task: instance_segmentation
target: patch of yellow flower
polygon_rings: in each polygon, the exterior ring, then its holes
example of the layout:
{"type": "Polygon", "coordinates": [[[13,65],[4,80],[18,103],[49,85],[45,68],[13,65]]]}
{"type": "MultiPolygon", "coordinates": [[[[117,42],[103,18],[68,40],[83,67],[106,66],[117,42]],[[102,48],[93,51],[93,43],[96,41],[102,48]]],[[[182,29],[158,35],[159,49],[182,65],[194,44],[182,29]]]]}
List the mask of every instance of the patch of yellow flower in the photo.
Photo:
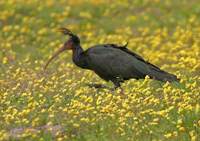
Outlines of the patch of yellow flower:
{"type": "MultiPolygon", "coordinates": [[[[156,17],[162,9],[149,5],[150,3],[162,5],[164,9],[175,3],[168,1],[165,2],[157,0],[152,1],[146,0],[141,4],[139,0],[130,3],[126,0],[122,1],[111,1],[112,4],[105,0],[90,0],[78,1],[70,0],[67,2],[64,0],[58,1],[54,0],[46,1],[42,4],[39,0],[32,1],[18,0],[10,0],[0,2],[0,7],[2,10],[0,16],[0,32],[1,36],[0,43],[0,140],[47,140],[51,138],[59,140],[76,140],[87,139],[93,140],[97,137],[110,140],[132,140],[136,139],[141,140],[149,139],[160,140],[190,140],[195,141],[200,139],[200,42],[200,26],[198,16],[194,14],[187,18],[184,27],[178,24],[173,28],[156,26],[158,21],[151,21],[151,13],[156,17]],[[46,59],[66,40],[60,35],[55,32],[55,28],[65,25],[80,35],[83,47],[86,48],[97,43],[114,43],[122,45],[129,41],[128,48],[138,53],[146,59],[167,71],[174,73],[181,79],[180,84],[176,83],[162,83],[157,81],[151,80],[147,77],[143,80],[134,80],[126,81],[122,86],[124,95],[123,97],[120,90],[112,91],[105,89],[96,89],[87,87],[87,83],[101,83],[105,85],[111,86],[111,84],[103,81],[92,72],[86,70],[82,70],[73,65],[71,61],[71,53],[67,53],[62,55],[49,66],[48,70],[44,72],[42,69],[46,59]],[[138,25],[139,20],[143,25],[134,28],[132,25],[138,25]],[[114,26],[111,31],[109,25],[112,20],[114,26]],[[99,4],[103,9],[98,9],[99,4]],[[105,5],[109,3],[109,8],[105,5]],[[126,10],[130,12],[128,16],[126,10]],[[150,24],[145,25],[146,21],[150,24]],[[140,8],[136,9],[138,4],[140,8]],[[134,6],[133,10],[130,5],[134,6]],[[123,22],[126,26],[122,26],[123,22]]],[[[174,19],[170,19],[172,26],[174,19]]],[[[183,8],[188,6],[183,4],[183,8]]],[[[163,18],[161,14],[159,18],[163,18]]],[[[177,16],[172,15],[172,18],[177,16]]]]}

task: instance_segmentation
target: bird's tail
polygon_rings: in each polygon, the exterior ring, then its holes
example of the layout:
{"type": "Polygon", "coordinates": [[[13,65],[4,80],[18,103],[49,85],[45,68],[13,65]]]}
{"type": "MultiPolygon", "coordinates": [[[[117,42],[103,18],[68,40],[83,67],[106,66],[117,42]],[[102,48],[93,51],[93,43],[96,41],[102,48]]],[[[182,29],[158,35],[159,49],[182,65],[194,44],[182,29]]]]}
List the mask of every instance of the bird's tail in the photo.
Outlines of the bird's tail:
{"type": "Polygon", "coordinates": [[[155,66],[151,64],[153,66],[149,67],[151,68],[150,71],[149,76],[153,79],[160,80],[158,81],[168,82],[166,81],[171,82],[179,82],[179,80],[176,75],[172,74],[162,70],[155,66]]]}

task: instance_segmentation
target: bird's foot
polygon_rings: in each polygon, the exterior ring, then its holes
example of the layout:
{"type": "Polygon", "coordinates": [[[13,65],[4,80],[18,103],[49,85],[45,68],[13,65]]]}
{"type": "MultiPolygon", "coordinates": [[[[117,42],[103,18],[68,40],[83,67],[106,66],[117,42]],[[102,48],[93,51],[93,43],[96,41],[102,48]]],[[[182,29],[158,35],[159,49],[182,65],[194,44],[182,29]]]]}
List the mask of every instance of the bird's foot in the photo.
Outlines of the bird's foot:
{"type": "Polygon", "coordinates": [[[120,97],[124,99],[125,98],[127,98],[127,96],[124,91],[121,87],[114,87],[112,90],[116,92],[118,94],[119,94],[120,97]]]}
{"type": "Polygon", "coordinates": [[[94,88],[98,89],[101,88],[106,89],[110,88],[106,86],[101,84],[95,84],[97,83],[93,84],[87,84],[87,86],[91,87],[89,88],[94,88]]]}
{"type": "Polygon", "coordinates": [[[124,94],[124,90],[120,87],[116,88],[115,87],[115,91],[121,94],[124,94]]]}

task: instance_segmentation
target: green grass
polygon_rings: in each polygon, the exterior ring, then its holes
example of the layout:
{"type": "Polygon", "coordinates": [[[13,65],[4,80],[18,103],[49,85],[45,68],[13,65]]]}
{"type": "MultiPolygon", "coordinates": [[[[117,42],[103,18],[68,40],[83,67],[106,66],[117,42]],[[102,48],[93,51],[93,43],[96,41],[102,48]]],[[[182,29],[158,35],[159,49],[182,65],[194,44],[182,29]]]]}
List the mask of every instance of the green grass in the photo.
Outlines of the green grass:
{"type": "Polygon", "coordinates": [[[53,140],[88,141],[124,141],[128,140],[135,141],[196,141],[200,140],[200,65],[200,43],[199,38],[200,24],[200,3],[196,0],[179,0],[175,1],[169,0],[164,1],[154,0],[129,0],[113,1],[99,0],[95,1],[91,0],[77,1],[70,0],[66,1],[62,0],[38,1],[11,0],[0,2],[0,89],[0,140],[33,140],[48,141],[53,140]],[[108,86],[112,87],[112,83],[103,81],[93,72],[87,70],[83,70],[73,65],[70,52],[65,52],[52,62],[46,72],[42,69],[47,60],[68,38],[55,31],[58,27],[67,27],[79,35],[83,48],[86,49],[95,44],[108,43],[122,44],[129,42],[128,48],[165,70],[177,75],[181,79],[181,83],[163,83],[156,81],[147,79],[141,80],[130,80],[125,82],[122,86],[124,90],[124,96],[121,95],[119,90],[113,91],[102,89],[96,90],[86,86],[87,83],[102,83],[108,86]]]}

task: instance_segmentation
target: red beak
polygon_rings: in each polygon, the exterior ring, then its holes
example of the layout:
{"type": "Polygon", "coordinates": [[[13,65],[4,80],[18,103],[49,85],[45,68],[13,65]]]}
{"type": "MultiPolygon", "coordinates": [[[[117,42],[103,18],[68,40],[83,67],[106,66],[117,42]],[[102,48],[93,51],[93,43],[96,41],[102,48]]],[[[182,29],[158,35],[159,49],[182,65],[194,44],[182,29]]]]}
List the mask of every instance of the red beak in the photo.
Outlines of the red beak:
{"type": "Polygon", "coordinates": [[[61,53],[67,49],[64,45],[63,47],[56,51],[52,57],[48,60],[44,67],[44,71],[45,70],[51,61],[61,53]]]}

